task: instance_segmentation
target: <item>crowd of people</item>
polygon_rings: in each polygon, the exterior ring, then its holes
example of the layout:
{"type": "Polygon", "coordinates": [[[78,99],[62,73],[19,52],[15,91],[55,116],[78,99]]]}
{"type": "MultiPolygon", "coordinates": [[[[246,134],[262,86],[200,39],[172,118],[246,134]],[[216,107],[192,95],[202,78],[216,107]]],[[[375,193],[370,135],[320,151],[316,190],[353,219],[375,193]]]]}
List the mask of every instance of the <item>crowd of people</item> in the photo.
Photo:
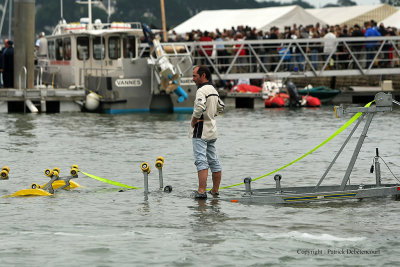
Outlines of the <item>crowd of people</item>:
{"type": "MultiPolygon", "coordinates": [[[[306,55],[316,71],[329,57],[329,64],[325,67],[341,69],[354,68],[359,67],[351,57],[355,57],[362,68],[369,67],[376,54],[380,45],[380,42],[349,42],[351,49],[351,54],[343,43],[338,42],[337,38],[356,37],[395,36],[399,35],[398,29],[391,27],[387,27],[382,23],[378,24],[372,20],[360,25],[356,24],[352,26],[344,25],[325,26],[318,24],[305,26],[296,24],[285,27],[283,33],[278,27],[271,27],[269,31],[262,31],[246,26],[239,26],[235,28],[221,30],[217,29],[213,32],[194,30],[183,35],[177,34],[173,31],[169,36],[168,41],[173,42],[231,41],[252,40],[308,39],[320,38],[321,42],[312,42],[308,43],[302,42],[299,46],[294,45],[288,46],[289,41],[279,45],[260,46],[256,49],[268,71],[273,71],[282,57],[284,64],[280,67],[289,71],[304,71],[307,67],[304,55],[306,55]]],[[[250,61],[257,63],[249,49],[239,49],[234,46],[229,47],[222,44],[213,46],[203,45],[196,55],[200,60],[199,64],[207,64],[207,58],[204,53],[210,58],[216,59],[214,63],[218,65],[220,73],[226,71],[230,60],[238,53],[240,54],[235,63],[251,66],[250,61]]],[[[396,67],[400,65],[398,58],[391,43],[385,42],[379,57],[372,67],[396,67]]],[[[238,72],[255,71],[243,66],[238,72]]]]}

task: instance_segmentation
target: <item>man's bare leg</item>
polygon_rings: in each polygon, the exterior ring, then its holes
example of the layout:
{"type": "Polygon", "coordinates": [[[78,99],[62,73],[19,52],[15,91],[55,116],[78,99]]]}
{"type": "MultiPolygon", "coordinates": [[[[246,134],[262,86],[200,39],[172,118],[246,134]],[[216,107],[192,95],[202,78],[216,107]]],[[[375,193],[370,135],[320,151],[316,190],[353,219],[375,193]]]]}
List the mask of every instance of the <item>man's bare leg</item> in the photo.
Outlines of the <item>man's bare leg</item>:
{"type": "Polygon", "coordinates": [[[217,193],[219,190],[220,185],[222,176],[222,171],[218,171],[220,172],[213,172],[212,175],[213,185],[212,190],[211,188],[212,193],[217,193]]]}
{"type": "Polygon", "coordinates": [[[201,195],[202,194],[206,191],[207,181],[208,173],[208,169],[206,169],[198,171],[198,178],[199,182],[198,191],[201,195]]]}

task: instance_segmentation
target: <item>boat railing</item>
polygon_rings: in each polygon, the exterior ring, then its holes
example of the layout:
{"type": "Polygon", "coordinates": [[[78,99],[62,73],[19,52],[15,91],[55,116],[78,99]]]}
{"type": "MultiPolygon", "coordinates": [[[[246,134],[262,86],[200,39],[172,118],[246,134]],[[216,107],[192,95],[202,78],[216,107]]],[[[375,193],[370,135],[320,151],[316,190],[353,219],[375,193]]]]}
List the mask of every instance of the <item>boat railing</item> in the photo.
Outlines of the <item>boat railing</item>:
{"type": "Polygon", "coordinates": [[[25,66],[22,66],[19,76],[19,87],[20,91],[22,89],[26,89],[27,87],[27,70],[25,66]],[[24,79],[23,88],[22,87],[22,74],[24,79]]]}
{"type": "MultiPolygon", "coordinates": [[[[191,49],[188,45],[192,45],[189,43],[160,43],[167,57],[174,61],[173,64],[177,69],[177,72],[184,76],[191,75],[193,60],[191,49]],[[189,61],[189,64],[186,62],[189,61]]],[[[147,44],[140,44],[139,49],[139,57],[149,57],[153,59],[153,62],[156,62],[157,59],[152,56],[151,47],[147,44]]]]}
{"type": "Polygon", "coordinates": [[[87,23],[78,22],[68,23],[64,20],[61,20],[54,29],[52,35],[57,35],[64,34],[70,32],[76,31],[99,30],[142,30],[141,22],[118,22],[104,23],[96,21],[90,25],[87,23]]]}
{"type": "Polygon", "coordinates": [[[42,87],[43,85],[43,67],[39,66],[35,66],[36,72],[37,72],[36,79],[35,83],[37,88],[42,87]]]}
{"type": "MultiPolygon", "coordinates": [[[[209,66],[213,73],[213,78],[222,80],[243,78],[260,79],[272,76],[277,78],[300,77],[326,77],[339,76],[399,74],[400,69],[400,36],[391,36],[389,37],[352,37],[338,38],[326,40],[322,38],[295,39],[259,40],[247,40],[200,42],[172,43],[163,43],[163,45],[185,45],[190,53],[194,64],[203,64],[209,66]]],[[[146,45],[141,44],[140,49],[142,57],[146,55],[146,45]]]]}

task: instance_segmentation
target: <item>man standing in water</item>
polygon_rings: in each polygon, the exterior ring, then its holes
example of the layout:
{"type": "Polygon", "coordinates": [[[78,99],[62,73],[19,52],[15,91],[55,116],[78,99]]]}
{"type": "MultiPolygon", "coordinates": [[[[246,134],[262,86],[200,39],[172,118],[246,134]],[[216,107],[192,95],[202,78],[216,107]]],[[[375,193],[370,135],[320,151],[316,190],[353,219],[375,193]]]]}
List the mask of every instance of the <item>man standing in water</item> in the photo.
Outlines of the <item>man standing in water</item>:
{"type": "Polygon", "coordinates": [[[193,80],[198,87],[194,104],[194,109],[191,122],[191,134],[196,168],[197,166],[199,184],[198,189],[195,193],[194,197],[198,199],[206,199],[207,195],[206,190],[208,174],[208,170],[210,167],[212,174],[213,186],[209,193],[215,196],[219,194],[218,192],[222,175],[222,169],[217,156],[215,145],[217,137],[217,133],[215,117],[223,111],[224,104],[219,98],[219,94],[212,84],[210,70],[205,66],[196,66],[193,71],[193,80]]]}

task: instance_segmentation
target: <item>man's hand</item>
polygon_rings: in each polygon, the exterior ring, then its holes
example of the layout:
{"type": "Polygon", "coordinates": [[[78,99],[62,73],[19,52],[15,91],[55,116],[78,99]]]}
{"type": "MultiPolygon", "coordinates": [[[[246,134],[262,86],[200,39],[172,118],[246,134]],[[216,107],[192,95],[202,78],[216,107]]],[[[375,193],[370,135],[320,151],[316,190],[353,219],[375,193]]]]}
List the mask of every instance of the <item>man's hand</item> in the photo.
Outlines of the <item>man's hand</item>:
{"type": "Polygon", "coordinates": [[[193,117],[192,116],[191,126],[193,129],[195,125],[199,122],[203,121],[205,120],[200,120],[200,119],[193,117]]]}

